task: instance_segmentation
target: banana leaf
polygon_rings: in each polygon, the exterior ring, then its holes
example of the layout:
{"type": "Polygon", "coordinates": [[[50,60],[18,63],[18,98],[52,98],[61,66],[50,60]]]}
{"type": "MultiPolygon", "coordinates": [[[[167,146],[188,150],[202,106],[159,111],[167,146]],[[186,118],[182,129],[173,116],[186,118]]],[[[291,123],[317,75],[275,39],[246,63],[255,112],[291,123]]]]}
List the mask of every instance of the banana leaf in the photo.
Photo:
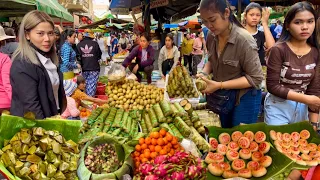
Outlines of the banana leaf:
{"type": "MultiPolygon", "coordinates": [[[[293,161],[288,158],[284,155],[277,151],[275,148],[271,147],[269,153],[268,151],[268,155],[272,158],[272,162],[273,161],[271,166],[267,168],[267,174],[264,176],[260,178],[250,178],[253,180],[259,179],[260,180],[269,179],[277,176],[284,171],[289,168],[290,168],[293,163],[293,161]]],[[[242,132],[243,133],[248,130],[253,131],[254,133],[258,131],[262,131],[266,133],[267,137],[267,142],[269,138],[269,134],[267,126],[265,123],[255,123],[257,124],[242,125],[238,126],[228,129],[221,128],[213,126],[208,127],[209,131],[209,137],[213,137],[217,139],[220,134],[224,132],[229,133],[231,136],[232,132],[233,132],[237,130],[242,132]]],[[[214,180],[222,179],[222,177],[213,176],[210,172],[207,172],[207,179],[214,180]]]]}
{"type": "Polygon", "coordinates": [[[82,150],[80,154],[79,166],[78,167],[77,173],[79,177],[80,180],[94,180],[113,179],[121,179],[124,174],[130,173],[130,169],[134,168],[133,167],[133,161],[130,155],[134,150],[133,148],[119,141],[111,135],[105,134],[104,136],[100,136],[87,143],[82,150]],[[117,152],[118,158],[120,161],[124,162],[122,166],[116,171],[112,173],[104,174],[96,174],[87,169],[84,163],[85,155],[86,155],[86,151],[89,146],[95,146],[101,144],[105,144],[103,143],[114,144],[115,146],[115,151],[117,152]]]}
{"type": "MultiPolygon", "coordinates": [[[[296,123],[292,124],[277,126],[269,126],[271,125],[266,126],[267,132],[267,141],[269,141],[274,147],[274,141],[271,139],[269,134],[270,130],[273,130],[277,132],[281,132],[283,133],[285,132],[290,133],[295,132],[299,132],[305,129],[306,131],[307,129],[310,133],[310,137],[307,141],[310,143],[313,142],[317,144],[320,144],[320,138],[316,131],[315,131],[308,121],[303,121],[296,123]]],[[[293,162],[290,168],[293,169],[305,170],[311,168],[308,166],[303,166],[293,162]]]]}

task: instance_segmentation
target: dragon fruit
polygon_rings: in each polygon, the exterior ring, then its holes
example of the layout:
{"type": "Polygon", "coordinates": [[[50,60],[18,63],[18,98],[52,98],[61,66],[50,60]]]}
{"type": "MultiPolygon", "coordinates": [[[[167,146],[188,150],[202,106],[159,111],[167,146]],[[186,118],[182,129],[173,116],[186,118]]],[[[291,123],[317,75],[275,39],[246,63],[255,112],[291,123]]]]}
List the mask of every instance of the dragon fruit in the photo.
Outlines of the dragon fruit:
{"type": "Polygon", "coordinates": [[[160,180],[158,179],[160,178],[155,175],[149,175],[147,176],[146,176],[144,180],[160,180]]]}
{"type": "Polygon", "coordinates": [[[155,174],[160,177],[164,177],[168,174],[173,170],[173,165],[171,164],[161,164],[155,168],[154,174],[155,174]]]}
{"type": "Polygon", "coordinates": [[[154,169],[154,166],[150,164],[146,163],[142,164],[139,166],[139,172],[141,172],[143,176],[148,176],[146,175],[151,174],[154,169]]]}
{"type": "Polygon", "coordinates": [[[178,164],[180,161],[179,157],[175,155],[174,155],[168,158],[168,160],[169,162],[174,164],[178,164]]]}
{"type": "Polygon", "coordinates": [[[183,171],[179,171],[181,172],[173,172],[171,176],[172,180],[184,180],[185,179],[185,175],[183,171]]]}
{"type": "Polygon", "coordinates": [[[194,165],[192,165],[188,167],[188,177],[192,179],[193,179],[200,175],[201,170],[198,170],[196,166],[194,165]]]}
{"type": "Polygon", "coordinates": [[[167,157],[166,155],[159,155],[161,156],[157,156],[154,160],[154,164],[161,164],[166,163],[167,157]]]}
{"type": "Polygon", "coordinates": [[[179,151],[181,152],[177,152],[173,155],[176,156],[180,159],[180,163],[182,161],[188,160],[187,159],[189,156],[189,154],[185,152],[179,151]]]}

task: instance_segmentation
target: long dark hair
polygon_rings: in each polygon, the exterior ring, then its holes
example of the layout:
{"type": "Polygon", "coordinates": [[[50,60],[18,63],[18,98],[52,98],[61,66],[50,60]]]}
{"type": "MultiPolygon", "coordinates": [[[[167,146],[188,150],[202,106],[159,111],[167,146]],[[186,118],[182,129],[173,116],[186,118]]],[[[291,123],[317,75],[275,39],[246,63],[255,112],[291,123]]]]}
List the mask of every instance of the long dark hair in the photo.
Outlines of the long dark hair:
{"type": "MultiPolygon", "coordinates": [[[[304,2],[300,2],[296,3],[290,8],[285,17],[285,19],[282,32],[280,37],[278,41],[279,43],[282,42],[286,42],[290,40],[291,38],[291,34],[288,30],[289,26],[291,22],[294,18],[297,13],[300,12],[304,11],[308,11],[314,15],[315,21],[317,20],[317,16],[315,11],[313,7],[309,2],[303,1],[304,2]]],[[[307,43],[315,47],[318,47],[318,43],[316,41],[316,29],[315,29],[312,35],[308,38],[307,43]]]]}
{"type": "MultiPolygon", "coordinates": [[[[262,15],[262,6],[261,8],[260,4],[253,2],[252,2],[245,8],[244,12],[246,17],[247,15],[247,13],[252,9],[258,9],[261,13],[262,15]]],[[[245,25],[246,23],[246,21],[244,20],[245,25]]]]}
{"type": "Polygon", "coordinates": [[[61,33],[60,40],[60,48],[61,48],[63,44],[64,44],[67,39],[67,37],[71,37],[75,32],[75,30],[71,29],[66,29],[61,33]]]}
{"type": "Polygon", "coordinates": [[[171,39],[172,43],[172,45],[170,46],[174,47],[175,46],[173,34],[169,33],[166,35],[166,39],[167,37],[171,39]]]}
{"type": "Polygon", "coordinates": [[[199,9],[203,9],[210,10],[214,12],[218,12],[220,13],[222,18],[224,19],[225,18],[221,15],[225,13],[225,9],[228,8],[230,11],[229,21],[232,23],[236,24],[238,26],[243,28],[243,27],[236,17],[234,15],[232,10],[231,10],[229,2],[226,0],[201,0],[199,7],[199,9]]]}

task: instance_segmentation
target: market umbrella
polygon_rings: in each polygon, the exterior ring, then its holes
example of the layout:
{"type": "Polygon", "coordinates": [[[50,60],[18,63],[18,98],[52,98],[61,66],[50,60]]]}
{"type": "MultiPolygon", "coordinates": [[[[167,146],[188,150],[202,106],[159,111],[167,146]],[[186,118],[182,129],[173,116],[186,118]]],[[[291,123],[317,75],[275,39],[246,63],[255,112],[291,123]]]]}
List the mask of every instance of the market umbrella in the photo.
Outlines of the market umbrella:
{"type": "Polygon", "coordinates": [[[140,5],[141,5],[141,4],[140,0],[121,0],[123,1],[117,0],[112,0],[110,4],[110,9],[121,8],[127,8],[125,9],[130,8],[136,7],[140,5]]]}

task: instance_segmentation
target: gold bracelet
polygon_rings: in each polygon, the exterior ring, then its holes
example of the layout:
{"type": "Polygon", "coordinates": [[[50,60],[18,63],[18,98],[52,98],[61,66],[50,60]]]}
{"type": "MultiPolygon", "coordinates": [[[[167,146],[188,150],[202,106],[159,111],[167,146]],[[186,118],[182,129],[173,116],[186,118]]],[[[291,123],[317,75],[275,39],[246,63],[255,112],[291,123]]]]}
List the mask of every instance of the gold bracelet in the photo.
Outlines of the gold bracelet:
{"type": "Polygon", "coordinates": [[[223,87],[223,82],[221,80],[221,86],[220,88],[222,91],[223,87]]]}

